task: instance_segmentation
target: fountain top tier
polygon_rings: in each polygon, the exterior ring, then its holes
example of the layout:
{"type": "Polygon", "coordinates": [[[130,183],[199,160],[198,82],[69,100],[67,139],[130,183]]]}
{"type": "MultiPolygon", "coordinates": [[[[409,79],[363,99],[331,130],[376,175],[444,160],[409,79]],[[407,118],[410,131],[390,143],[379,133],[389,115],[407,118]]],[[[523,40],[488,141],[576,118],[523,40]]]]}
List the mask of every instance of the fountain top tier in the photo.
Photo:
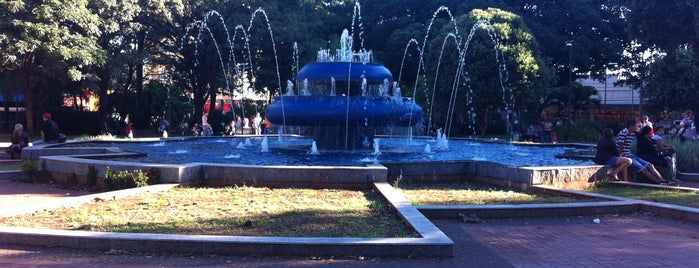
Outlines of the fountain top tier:
{"type": "MultiPolygon", "coordinates": [[[[299,95],[329,95],[344,94],[340,92],[336,93],[332,88],[337,88],[341,91],[347,89],[344,95],[358,96],[386,96],[389,92],[393,76],[390,71],[381,64],[373,63],[373,55],[371,50],[367,51],[363,48],[357,51],[353,51],[353,39],[346,28],[342,33],[340,39],[340,48],[333,51],[329,49],[320,49],[317,54],[317,60],[304,66],[297,75],[296,80],[299,90],[299,95]]],[[[287,88],[287,95],[294,95],[290,88],[291,84],[287,88]]],[[[394,92],[393,96],[399,96],[398,92],[394,92]]]]}
{"type": "Polygon", "coordinates": [[[340,48],[333,54],[330,49],[319,50],[317,61],[305,65],[298,73],[296,79],[298,86],[297,94],[291,81],[287,82],[286,93],[279,96],[267,107],[266,114],[269,121],[278,125],[305,126],[312,130],[314,138],[322,149],[334,148],[356,149],[369,146],[375,133],[379,134],[378,129],[384,127],[413,127],[422,120],[422,109],[410,98],[402,97],[401,92],[390,71],[380,64],[372,63],[372,53],[363,49],[355,52],[352,48],[352,38],[345,29],[341,35],[340,48]]]}
{"type": "Polygon", "coordinates": [[[334,54],[331,53],[331,49],[322,49],[318,51],[317,58],[317,62],[354,62],[369,63],[373,61],[372,56],[372,51],[367,51],[362,48],[358,52],[353,51],[353,38],[349,34],[348,30],[346,29],[341,33],[340,48],[336,49],[336,53],[334,54]]]}

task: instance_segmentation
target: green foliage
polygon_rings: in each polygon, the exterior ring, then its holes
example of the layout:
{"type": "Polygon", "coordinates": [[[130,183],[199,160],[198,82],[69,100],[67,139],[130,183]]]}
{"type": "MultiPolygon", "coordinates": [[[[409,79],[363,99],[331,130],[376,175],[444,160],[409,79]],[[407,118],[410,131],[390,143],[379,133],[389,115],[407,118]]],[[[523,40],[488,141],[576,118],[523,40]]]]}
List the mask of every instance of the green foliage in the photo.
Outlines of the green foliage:
{"type": "Polygon", "coordinates": [[[695,1],[679,0],[632,0],[627,2],[630,11],[628,14],[628,30],[632,36],[650,47],[656,46],[665,51],[670,52],[683,45],[688,45],[698,51],[697,44],[699,34],[699,30],[696,26],[699,21],[697,14],[697,4],[695,1]]]}
{"type": "Polygon", "coordinates": [[[603,123],[599,121],[589,120],[582,120],[574,124],[563,124],[556,127],[554,131],[556,132],[557,136],[559,142],[591,142],[593,143],[599,140],[601,131],[604,127],[603,123]]]}
{"type": "Polygon", "coordinates": [[[664,143],[666,144],[675,146],[676,150],[676,161],[677,169],[683,172],[699,173],[699,143],[693,142],[682,142],[678,139],[664,139],[664,143]]]}
{"type": "Polygon", "coordinates": [[[70,185],[77,185],[78,183],[77,174],[73,172],[67,177],[67,184],[70,185]]]}
{"type": "Polygon", "coordinates": [[[60,109],[50,110],[53,116],[53,120],[57,123],[62,133],[69,135],[79,135],[83,134],[88,135],[96,135],[100,133],[99,125],[100,121],[99,113],[81,110],[76,110],[72,108],[62,107],[60,109]]]}
{"type": "Polygon", "coordinates": [[[219,133],[223,132],[223,128],[225,124],[233,120],[234,120],[233,115],[233,113],[229,113],[223,114],[224,113],[220,110],[214,110],[209,112],[208,118],[208,122],[212,128],[214,135],[216,135],[219,133]]]}
{"type": "Polygon", "coordinates": [[[149,172],[146,174],[148,178],[147,180],[147,184],[150,185],[156,184],[160,182],[162,174],[161,175],[161,170],[157,168],[151,168],[147,171],[149,172]]]}
{"type": "Polygon", "coordinates": [[[52,180],[52,177],[50,173],[45,171],[46,170],[40,169],[39,162],[32,160],[28,161],[23,161],[21,168],[22,174],[20,180],[22,182],[26,182],[30,183],[37,182],[48,182],[52,180]]]}
{"type": "Polygon", "coordinates": [[[87,183],[88,186],[95,186],[97,182],[98,173],[97,169],[93,166],[88,166],[88,170],[86,175],[87,183]]]}
{"type": "Polygon", "coordinates": [[[115,190],[147,186],[158,181],[161,172],[157,169],[154,168],[150,170],[154,173],[153,176],[149,176],[149,172],[144,172],[140,170],[135,170],[131,173],[127,171],[123,170],[116,172],[112,170],[108,167],[105,173],[105,188],[109,190],[115,190]]]}
{"type": "Polygon", "coordinates": [[[693,52],[685,49],[679,49],[669,53],[675,55],[672,60],[668,55],[649,65],[650,75],[647,80],[647,84],[641,91],[642,96],[647,98],[647,107],[651,110],[659,112],[665,109],[674,109],[678,110],[691,109],[696,111],[699,107],[699,95],[696,90],[699,86],[699,66],[694,60],[696,57],[693,52]]]}
{"type": "MultiPolygon", "coordinates": [[[[488,133],[505,133],[505,125],[493,127],[489,125],[493,123],[500,111],[516,103],[522,107],[530,106],[535,110],[545,87],[550,81],[549,72],[540,54],[538,45],[533,35],[521,17],[511,12],[495,8],[475,9],[466,15],[457,18],[457,25],[461,34],[465,40],[473,28],[473,38],[462,47],[468,46],[464,56],[465,65],[464,69],[468,77],[459,81],[454,110],[455,120],[460,123],[459,117],[469,118],[469,110],[475,111],[481,136],[488,133]]],[[[432,113],[444,115],[447,119],[452,116],[448,114],[454,86],[453,82],[458,64],[458,51],[453,40],[444,38],[455,31],[453,23],[447,23],[442,26],[438,36],[429,39],[430,43],[425,58],[430,90],[426,95],[435,95],[434,104],[429,96],[427,103],[435,109],[432,113]],[[439,80],[433,77],[439,71],[439,80]]],[[[434,117],[438,124],[443,120],[434,117]]]]}

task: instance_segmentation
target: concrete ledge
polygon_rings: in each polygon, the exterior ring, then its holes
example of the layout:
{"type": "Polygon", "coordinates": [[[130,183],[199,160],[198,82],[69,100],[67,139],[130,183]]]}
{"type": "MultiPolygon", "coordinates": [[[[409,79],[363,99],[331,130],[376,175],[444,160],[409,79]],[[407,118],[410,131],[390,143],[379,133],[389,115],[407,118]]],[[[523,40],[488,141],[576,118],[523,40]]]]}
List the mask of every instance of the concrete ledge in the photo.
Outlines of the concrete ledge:
{"type": "Polygon", "coordinates": [[[484,177],[505,180],[510,184],[518,187],[522,185],[553,185],[559,187],[571,187],[575,188],[584,187],[603,178],[605,174],[606,168],[600,165],[580,166],[556,166],[544,167],[510,166],[496,163],[476,161],[446,161],[442,162],[384,163],[388,170],[388,176],[390,180],[398,178],[414,181],[427,182],[456,180],[468,177],[484,177]]]}
{"type": "Polygon", "coordinates": [[[0,180],[16,180],[20,178],[21,178],[22,173],[21,170],[3,170],[5,171],[0,171],[0,180]]]}
{"type": "Polygon", "coordinates": [[[684,173],[677,177],[681,180],[684,181],[699,182],[699,173],[684,173]]]}
{"type": "Polygon", "coordinates": [[[453,241],[449,238],[440,230],[414,206],[409,203],[398,191],[387,183],[375,183],[374,185],[377,190],[384,196],[397,212],[400,217],[423,237],[424,241],[429,243],[435,247],[425,250],[433,250],[436,248],[446,257],[453,257],[453,241]]]}
{"type": "Polygon", "coordinates": [[[364,167],[344,166],[260,166],[238,165],[208,164],[201,164],[203,176],[201,181],[201,185],[215,186],[246,185],[276,187],[295,187],[328,188],[371,189],[373,182],[386,182],[386,167],[379,165],[372,165],[364,167]]]}
{"type": "Polygon", "coordinates": [[[229,186],[233,184],[275,187],[285,187],[338,188],[371,189],[372,183],[386,181],[386,168],[381,165],[369,165],[364,167],[344,166],[266,166],[230,165],[203,163],[173,164],[148,164],[133,162],[93,159],[107,157],[128,156],[132,153],[115,153],[107,155],[79,155],[57,156],[41,156],[39,160],[43,169],[51,173],[56,181],[60,183],[66,183],[69,177],[75,175],[79,182],[85,183],[90,169],[94,169],[100,179],[108,168],[115,171],[123,170],[127,171],[140,170],[147,171],[152,168],[160,170],[161,182],[168,183],[179,183],[187,185],[229,186]]]}

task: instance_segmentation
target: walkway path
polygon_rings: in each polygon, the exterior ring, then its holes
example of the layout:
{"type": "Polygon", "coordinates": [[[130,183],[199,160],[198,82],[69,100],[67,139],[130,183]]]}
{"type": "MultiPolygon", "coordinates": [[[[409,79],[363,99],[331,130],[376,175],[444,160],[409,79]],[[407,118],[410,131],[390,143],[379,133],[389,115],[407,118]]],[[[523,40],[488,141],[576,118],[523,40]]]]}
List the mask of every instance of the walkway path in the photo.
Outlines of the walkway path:
{"type": "MultiPolygon", "coordinates": [[[[301,258],[263,258],[228,256],[197,255],[193,256],[146,254],[135,252],[109,252],[0,244],[0,267],[149,267],[156,266],[179,267],[203,266],[212,267],[230,266],[243,267],[692,267],[699,257],[699,224],[682,222],[643,214],[624,215],[586,216],[582,217],[500,220],[487,220],[481,223],[471,224],[453,220],[438,220],[434,223],[455,242],[455,257],[450,259],[397,259],[325,258],[321,259],[301,258]],[[599,224],[593,223],[594,218],[601,219],[599,224]]],[[[0,209],[31,203],[51,202],[59,198],[83,194],[81,192],[67,191],[49,187],[0,180],[0,209]]],[[[697,183],[688,183],[683,186],[697,186],[697,183]]]]}

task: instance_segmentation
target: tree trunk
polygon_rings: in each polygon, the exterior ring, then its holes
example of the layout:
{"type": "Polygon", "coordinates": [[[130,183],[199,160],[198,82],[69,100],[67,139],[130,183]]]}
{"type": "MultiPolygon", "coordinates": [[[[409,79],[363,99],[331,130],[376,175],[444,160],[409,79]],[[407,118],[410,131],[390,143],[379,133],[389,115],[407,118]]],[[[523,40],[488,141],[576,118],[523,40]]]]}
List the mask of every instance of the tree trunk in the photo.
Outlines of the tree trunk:
{"type": "MultiPolygon", "coordinates": [[[[12,98],[8,98],[9,96],[9,92],[5,91],[3,95],[4,99],[5,99],[4,104],[4,112],[2,116],[3,116],[3,129],[7,129],[12,130],[9,125],[9,121],[10,117],[9,114],[10,104],[10,100],[15,100],[14,96],[15,97],[13,94],[12,98]]],[[[17,112],[14,113],[17,114],[17,112]]]]}
{"type": "Polygon", "coordinates": [[[212,87],[212,88],[209,89],[209,101],[210,105],[209,107],[209,111],[214,111],[217,103],[217,98],[216,100],[217,95],[216,93],[217,89],[212,87]]]}
{"type": "Polygon", "coordinates": [[[26,129],[27,133],[34,134],[34,135],[39,134],[34,132],[34,128],[33,113],[34,109],[33,96],[34,82],[32,77],[33,75],[33,66],[36,57],[35,52],[30,52],[25,54],[23,60],[21,70],[20,72],[24,73],[24,79],[25,77],[24,85],[25,101],[26,129]]]}
{"type": "Polygon", "coordinates": [[[100,122],[101,126],[100,129],[102,129],[103,133],[108,133],[110,130],[108,126],[109,124],[109,116],[111,112],[111,104],[108,98],[109,82],[110,78],[109,72],[105,69],[101,69],[98,74],[100,80],[98,84],[99,88],[99,110],[100,122]]]}
{"type": "Polygon", "coordinates": [[[489,124],[490,118],[490,114],[488,109],[486,109],[481,117],[481,119],[479,123],[478,122],[478,126],[480,129],[480,134],[481,136],[485,136],[486,134],[487,128],[489,124]]]}

